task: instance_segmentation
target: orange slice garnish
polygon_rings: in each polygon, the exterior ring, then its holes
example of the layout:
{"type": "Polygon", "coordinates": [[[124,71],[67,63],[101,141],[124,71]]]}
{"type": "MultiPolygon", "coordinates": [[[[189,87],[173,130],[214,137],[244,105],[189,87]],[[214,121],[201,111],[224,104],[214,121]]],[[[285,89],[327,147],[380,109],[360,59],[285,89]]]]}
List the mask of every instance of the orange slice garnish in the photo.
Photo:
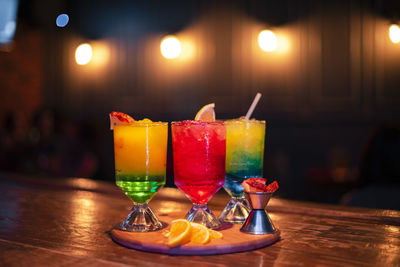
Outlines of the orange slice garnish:
{"type": "Polygon", "coordinates": [[[200,109],[196,115],[195,120],[207,122],[211,122],[215,121],[215,110],[214,112],[215,105],[216,104],[212,103],[204,106],[200,109]]]}
{"type": "Polygon", "coordinates": [[[221,232],[210,229],[209,228],[210,238],[213,239],[221,239],[223,238],[223,234],[221,232]]]}
{"type": "Polygon", "coordinates": [[[201,244],[205,244],[209,242],[210,240],[210,234],[209,229],[205,226],[201,224],[191,222],[191,228],[192,228],[190,241],[194,243],[201,244]]]}
{"type": "Polygon", "coordinates": [[[168,238],[168,246],[173,247],[180,245],[182,245],[188,243],[191,239],[191,226],[190,222],[184,219],[179,219],[172,221],[171,226],[171,227],[168,238]]]}

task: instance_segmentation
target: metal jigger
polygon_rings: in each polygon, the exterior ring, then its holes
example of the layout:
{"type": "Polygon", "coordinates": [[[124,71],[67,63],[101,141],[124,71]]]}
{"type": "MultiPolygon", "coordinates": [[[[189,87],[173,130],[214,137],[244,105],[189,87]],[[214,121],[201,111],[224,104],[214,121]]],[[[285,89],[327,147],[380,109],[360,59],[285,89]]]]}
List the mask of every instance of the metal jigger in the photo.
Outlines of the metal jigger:
{"type": "Polygon", "coordinates": [[[246,233],[258,235],[267,234],[273,234],[277,232],[276,228],[269,217],[265,209],[270,199],[274,192],[245,192],[246,197],[248,200],[252,209],[245,222],[239,231],[246,233]]]}

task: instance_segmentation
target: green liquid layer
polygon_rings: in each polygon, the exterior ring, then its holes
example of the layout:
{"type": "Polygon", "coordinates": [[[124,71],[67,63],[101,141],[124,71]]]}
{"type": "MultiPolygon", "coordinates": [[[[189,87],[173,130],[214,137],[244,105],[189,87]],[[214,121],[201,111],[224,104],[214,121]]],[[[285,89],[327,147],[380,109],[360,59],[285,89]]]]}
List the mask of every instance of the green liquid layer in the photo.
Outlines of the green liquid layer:
{"type": "Polygon", "coordinates": [[[131,200],[138,204],[143,204],[148,203],[158,190],[162,188],[166,181],[165,174],[157,175],[134,175],[120,174],[116,174],[116,183],[124,192],[131,200]]]}
{"type": "Polygon", "coordinates": [[[244,151],[237,150],[232,152],[230,156],[227,158],[226,167],[226,172],[233,173],[238,176],[242,177],[243,176],[250,176],[254,174],[252,173],[257,173],[262,172],[263,166],[263,154],[259,151],[251,153],[244,151]]]}
{"type": "Polygon", "coordinates": [[[245,179],[253,177],[262,177],[263,171],[263,155],[260,153],[248,153],[244,151],[236,151],[232,154],[231,161],[226,163],[226,171],[224,188],[231,196],[236,197],[243,197],[244,193],[243,192],[244,189],[241,184],[245,179]]]}

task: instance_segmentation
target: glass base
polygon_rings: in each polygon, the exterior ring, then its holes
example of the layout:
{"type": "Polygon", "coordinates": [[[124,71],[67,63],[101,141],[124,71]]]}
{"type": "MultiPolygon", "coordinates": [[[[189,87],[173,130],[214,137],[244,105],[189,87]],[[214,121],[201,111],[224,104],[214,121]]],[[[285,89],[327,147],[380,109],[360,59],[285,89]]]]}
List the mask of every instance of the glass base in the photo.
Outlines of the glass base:
{"type": "Polygon", "coordinates": [[[221,225],[221,224],[212,213],[210,209],[208,208],[206,204],[194,204],[193,206],[186,215],[185,217],[188,221],[197,223],[202,224],[211,229],[218,229],[221,225]]]}
{"type": "Polygon", "coordinates": [[[129,214],[127,218],[120,224],[117,227],[118,230],[133,232],[146,232],[160,230],[163,226],[161,222],[160,222],[152,211],[147,204],[141,204],[139,205],[134,205],[129,214]]]}
{"type": "Polygon", "coordinates": [[[221,213],[218,218],[221,222],[225,223],[238,224],[243,224],[248,216],[250,212],[251,209],[249,204],[247,200],[243,197],[239,197],[239,198],[232,197],[229,202],[221,213]]]}

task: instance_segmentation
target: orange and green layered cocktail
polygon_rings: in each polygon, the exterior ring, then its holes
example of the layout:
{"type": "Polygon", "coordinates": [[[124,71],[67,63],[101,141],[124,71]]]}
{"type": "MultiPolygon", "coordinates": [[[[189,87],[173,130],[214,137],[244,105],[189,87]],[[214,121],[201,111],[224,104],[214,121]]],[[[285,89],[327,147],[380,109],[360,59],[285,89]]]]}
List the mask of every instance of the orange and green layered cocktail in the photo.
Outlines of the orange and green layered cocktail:
{"type": "Polygon", "coordinates": [[[139,121],[135,121],[131,123],[116,125],[113,127],[114,137],[115,171],[116,183],[135,204],[128,217],[121,225],[120,229],[130,231],[150,231],[160,229],[162,225],[148,207],[147,204],[160,188],[165,184],[166,178],[167,137],[168,135],[168,123],[160,122],[153,122],[147,119],[139,121]]]}
{"type": "Polygon", "coordinates": [[[134,125],[126,126],[118,126],[114,127],[114,141],[115,161],[116,183],[133,202],[140,204],[148,203],[157,191],[165,184],[166,176],[166,156],[168,127],[166,123],[147,122],[145,120],[137,121],[134,125]]]}
{"type": "Polygon", "coordinates": [[[220,221],[231,223],[243,223],[247,216],[250,209],[247,202],[244,197],[243,188],[241,184],[245,179],[263,176],[263,164],[265,133],[265,121],[251,120],[247,120],[243,118],[225,121],[227,131],[226,138],[226,171],[224,187],[226,191],[230,194],[232,198],[219,217],[220,221]]]}

